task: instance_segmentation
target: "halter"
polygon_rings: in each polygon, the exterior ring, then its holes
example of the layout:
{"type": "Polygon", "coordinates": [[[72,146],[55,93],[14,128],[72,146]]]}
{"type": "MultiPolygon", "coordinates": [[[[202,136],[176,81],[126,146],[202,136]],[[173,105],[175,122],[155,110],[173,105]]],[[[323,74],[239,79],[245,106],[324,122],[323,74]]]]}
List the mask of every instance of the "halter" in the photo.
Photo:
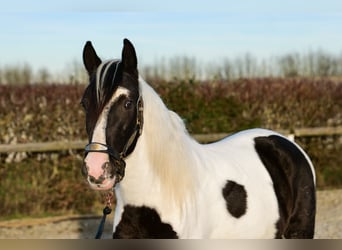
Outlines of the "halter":
{"type": "Polygon", "coordinates": [[[124,160],[128,155],[127,152],[134,142],[138,139],[142,132],[143,122],[143,101],[140,95],[137,102],[137,116],[135,128],[128,140],[123,148],[122,152],[117,151],[110,146],[106,144],[95,142],[90,143],[86,145],[85,149],[85,153],[94,152],[106,153],[114,159],[114,165],[116,168],[115,174],[117,178],[114,185],[121,181],[123,179],[125,172],[125,168],[126,164],[124,160]]]}

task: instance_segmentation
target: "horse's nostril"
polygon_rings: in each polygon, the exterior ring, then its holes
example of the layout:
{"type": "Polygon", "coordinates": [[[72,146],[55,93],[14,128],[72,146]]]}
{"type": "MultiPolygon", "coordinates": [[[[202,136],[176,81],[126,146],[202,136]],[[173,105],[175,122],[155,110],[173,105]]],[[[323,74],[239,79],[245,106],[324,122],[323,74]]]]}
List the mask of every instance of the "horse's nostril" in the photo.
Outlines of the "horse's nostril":
{"type": "Polygon", "coordinates": [[[111,162],[106,162],[102,165],[102,169],[104,170],[104,176],[107,178],[112,178],[114,174],[114,168],[113,164],[109,163],[111,162]]]}
{"type": "Polygon", "coordinates": [[[88,178],[89,182],[94,183],[96,179],[94,178],[96,177],[90,176],[88,178]]]}
{"type": "Polygon", "coordinates": [[[111,169],[111,164],[109,162],[105,162],[102,166],[102,168],[106,173],[106,171],[110,171],[111,169]]]}

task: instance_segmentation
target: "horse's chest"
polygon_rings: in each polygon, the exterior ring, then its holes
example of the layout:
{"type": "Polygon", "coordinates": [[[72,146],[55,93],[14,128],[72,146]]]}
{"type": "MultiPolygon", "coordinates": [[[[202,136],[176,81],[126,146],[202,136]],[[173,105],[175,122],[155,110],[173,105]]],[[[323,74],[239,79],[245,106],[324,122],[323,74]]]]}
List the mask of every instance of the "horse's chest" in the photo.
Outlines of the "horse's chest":
{"type": "Polygon", "coordinates": [[[155,238],[163,239],[167,238],[172,239],[178,238],[177,234],[174,230],[171,225],[162,221],[159,214],[155,209],[144,206],[138,206],[126,205],[121,216],[121,220],[116,227],[113,234],[113,238],[133,238],[140,239],[145,238],[150,239],[155,238]]]}

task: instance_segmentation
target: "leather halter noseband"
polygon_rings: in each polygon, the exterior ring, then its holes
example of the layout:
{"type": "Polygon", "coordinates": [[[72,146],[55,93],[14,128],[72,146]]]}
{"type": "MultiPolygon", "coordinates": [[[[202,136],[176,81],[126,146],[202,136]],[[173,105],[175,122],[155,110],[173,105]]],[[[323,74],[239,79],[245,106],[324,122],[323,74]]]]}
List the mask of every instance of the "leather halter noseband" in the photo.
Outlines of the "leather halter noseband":
{"type": "Polygon", "coordinates": [[[117,176],[115,184],[119,182],[123,179],[125,172],[125,166],[126,164],[124,160],[128,155],[127,152],[134,142],[138,139],[142,132],[143,122],[143,101],[140,95],[137,102],[137,116],[135,128],[128,140],[123,148],[122,152],[117,151],[110,146],[105,144],[96,142],[92,142],[86,145],[85,149],[85,153],[94,152],[106,153],[113,158],[114,162],[115,171],[115,175],[117,176]]]}

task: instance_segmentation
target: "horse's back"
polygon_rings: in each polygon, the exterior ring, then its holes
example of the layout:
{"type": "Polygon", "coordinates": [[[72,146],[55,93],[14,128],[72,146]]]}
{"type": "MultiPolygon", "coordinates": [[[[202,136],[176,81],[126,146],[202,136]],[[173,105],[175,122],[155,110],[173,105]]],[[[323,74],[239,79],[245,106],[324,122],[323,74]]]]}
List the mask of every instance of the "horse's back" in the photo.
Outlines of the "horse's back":
{"type": "Polygon", "coordinates": [[[227,209],[230,216],[243,218],[241,206],[245,208],[246,214],[251,213],[256,216],[260,211],[259,217],[262,213],[272,218],[278,218],[273,222],[275,225],[275,237],[296,238],[313,238],[315,215],[315,176],[313,171],[313,167],[308,157],[300,147],[283,136],[273,131],[261,129],[252,129],[237,133],[222,140],[204,147],[211,152],[215,152],[218,159],[216,162],[221,164],[220,168],[219,173],[226,176],[227,179],[222,187],[222,194],[227,204],[227,209]],[[246,197],[246,204],[241,203],[241,197],[246,197]],[[241,207],[239,208],[231,204],[237,204],[241,207]],[[226,166],[224,161],[230,162],[226,166]],[[218,155],[222,155],[221,160],[218,155]]]}
{"type": "Polygon", "coordinates": [[[300,156],[302,162],[306,162],[305,168],[309,174],[310,173],[313,180],[315,183],[315,173],[313,165],[309,157],[300,146],[283,135],[271,130],[257,128],[255,129],[250,129],[239,132],[226,137],[216,142],[205,145],[209,148],[216,148],[213,150],[217,150],[226,152],[232,150],[244,154],[246,151],[251,150],[257,154],[260,159],[266,156],[271,156],[276,157],[274,154],[278,156],[276,152],[271,152],[267,153],[267,150],[262,149],[271,145],[269,144],[274,144],[274,147],[279,148],[286,155],[295,155],[300,156]]]}

